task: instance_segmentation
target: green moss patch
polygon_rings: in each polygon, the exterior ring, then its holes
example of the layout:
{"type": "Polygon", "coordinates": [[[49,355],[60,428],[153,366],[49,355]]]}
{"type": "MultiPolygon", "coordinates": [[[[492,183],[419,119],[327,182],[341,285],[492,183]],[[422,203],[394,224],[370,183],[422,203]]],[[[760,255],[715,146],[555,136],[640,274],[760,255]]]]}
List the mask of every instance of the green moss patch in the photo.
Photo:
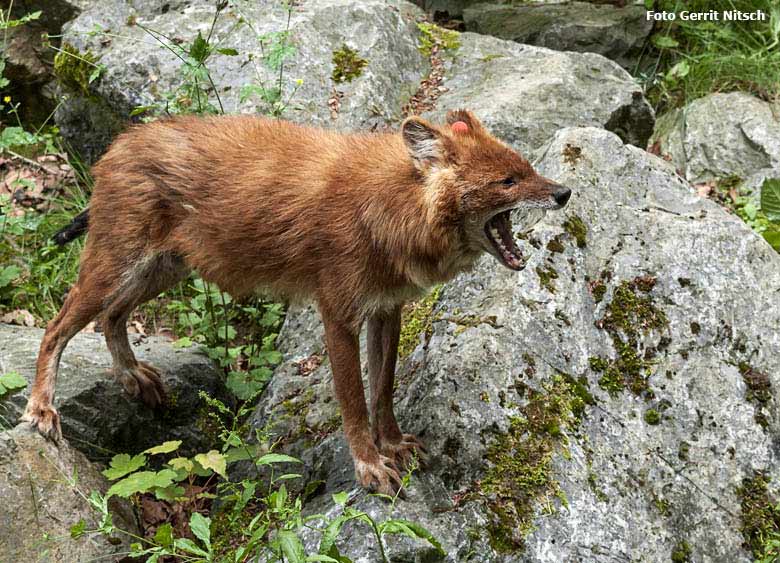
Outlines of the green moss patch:
{"type": "Polygon", "coordinates": [[[90,92],[90,84],[99,76],[101,68],[98,64],[98,58],[88,51],[83,53],[69,43],[64,43],[54,59],[54,73],[61,84],[71,90],[88,96],[90,92]]]}
{"type": "Polygon", "coordinates": [[[768,548],[767,544],[770,539],[780,540],[780,508],[778,504],[778,499],[770,495],[768,487],[771,478],[760,472],[756,472],[753,477],[744,479],[742,485],[737,491],[741,505],[741,523],[740,530],[745,541],[745,546],[758,560],[766,555],[768,548]]]}
{"type": "Polygon", "coordinates": [[[334,66],[331,77],[335,83],[347,83],[362,75],[364,69],[368,64],[367,60],[359,56],[356,50],[352,49],[342,44],[341,48],[333,52],[332,62],[334,66]]]}
{"type": "Polygon", "coordinates": [[[660,424],[661,420],[661,414],[655,409],[647,409],[644,414],[644,419],[647,424],[652,425],[656,425],[660,424]]]}
{"type": "Polygon", "coordinates": [[[419,342],[419,336],[424,333],[428,338],[432,333],[432,327],[435,319],[433,315],[433,310],[439,298],[442,287],[438,285],[423,299],[406,307],[403,312],[402,317],[401,327],[398,350],[398,355],[400,359],[408,357],[414,350],[419,342]]]}
{"type": "Polygon", "coordinates": [[[564,375],[557,375],[539,391],[526,388],[528,401],[519,415],[511,418],[508,432],[499,436],[489,447],[486,457],[491,466],[480,483],[481,493],[486,497],[491,516],[488,532],[491,547],[500,552],[514,552],[523,549],[526,536],[534,529],[533,521],[539,506],[551,511],[556,497],[565,505],[565,497],[553,473],[553,458],[557,451],[568,456],[568,442],[566,431],[575,429],[581,421],[586,405],[593,402],[585,381],[579,381],[564,375]]]}
{"type": "Polygon", "coordinates": [[[690,546],[687,542],[683,541],[676,545],[671,555],[671,559],[673,563],[689,563],[691,560],[691,555],[692,551],[690,546]]]}
{"type": "Polygon", "coordinates": [[[587,227],[582,219],[577,215],[573,215],[564,221],[563,226],[564,230],[574,239],[578,248],[582,248],[586,247],[587,241],[587,227]]]}
{"type": "Polygon", "coordinates": [[[615,289],[611,302],[607,305],[604,317],[596,322],[597,327],[607,331],[613,343],[616,353],[615,358],[591,357],[588,361],[592,371],[602,374],[598,384],[613,396],[618,394],[626,388],[638,395],[653,396],[646,381],[651,373],[652,363],[657,351],[653,348],[640,350],[639,343],[641,336],[655,330],[662,330],[668,326],[668,320],[664,312],[657,308],[648,294],[655,285],[655,278],[645,276],[621,282],[615,289]]]}
{"type": "Polygon", "coordinates": [[[458,31],[446,29],[431,23],[421,22],[416,25],[421,33],[419,48],[420,52],[426,56],[431,56],[435,48],[447,50],[457,50],[460,46],[460,40],[458,31]]]}
{"type": "Polygon", "coordinates": [[[553,253],[561,253],[564,251],[564,247],[561,241],[561,234],[549,240],[546,246],[547,250],[553,253]]]}
{"type": "Polygon", "coordinates": [[[540,285],[552,293],[555,293],[556,289],[554,282],[559,276],[558,272],[550,265],[542,266],[537,266],[535,269],[540,281],[540,285]]]}

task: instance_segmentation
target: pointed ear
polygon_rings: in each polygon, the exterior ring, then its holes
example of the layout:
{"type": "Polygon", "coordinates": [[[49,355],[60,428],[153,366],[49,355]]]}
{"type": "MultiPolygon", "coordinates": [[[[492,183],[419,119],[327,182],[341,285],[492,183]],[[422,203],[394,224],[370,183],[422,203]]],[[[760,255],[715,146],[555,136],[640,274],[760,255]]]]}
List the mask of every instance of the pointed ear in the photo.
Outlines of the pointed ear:
{"type": "Polygon", "coordinates": [[[484,130],[482,125],[478,118],[470,111],[463,109],[456,110],[451,110],[446,113],[446,123],[451,126],[453,123],[460,122],[465,123],[468,127],[469,132],[475,132],[484,130]]]}
{"type": "Polygon", "coordinates": [[[408,150],[416,165],[423,168],[436,163],[444,159],[445,149],[441,135],[437,129],[420,117],[413,116],[406,119],[403,123],[401,129],[403,139],[408,150]]]}

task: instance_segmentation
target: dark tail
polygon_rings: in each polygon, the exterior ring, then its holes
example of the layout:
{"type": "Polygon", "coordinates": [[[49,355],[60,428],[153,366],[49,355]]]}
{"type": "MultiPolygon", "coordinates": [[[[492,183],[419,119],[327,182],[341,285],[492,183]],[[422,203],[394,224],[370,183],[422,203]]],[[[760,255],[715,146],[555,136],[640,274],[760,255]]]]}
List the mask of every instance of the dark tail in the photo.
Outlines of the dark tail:
{"type": "Polygon", "coordinates": [[[74,218],[71,223],[64,227],[53,236],[53,239],[57,245],[62,246],[74,240],[86,232],[88,228],[89,209],[87,208],[74,218]]]}

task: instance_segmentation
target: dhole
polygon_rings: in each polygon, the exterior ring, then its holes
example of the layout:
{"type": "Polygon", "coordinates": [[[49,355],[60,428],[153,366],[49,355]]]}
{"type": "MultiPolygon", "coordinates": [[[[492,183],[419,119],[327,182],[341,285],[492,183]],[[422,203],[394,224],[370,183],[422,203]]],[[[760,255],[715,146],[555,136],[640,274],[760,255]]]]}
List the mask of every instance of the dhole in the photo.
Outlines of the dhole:
{"type": "Polygon", "coordinates": [[[263,289],[282,299],[315,299],[322,317],[345,432],[360,485],[390,494],[400,486],[398,468],[414,455],[425,456],[423,445],[412,435],[401,433],[393,412],[392,398],[402,304],[470,267],[484,251],[512,270],[521,270],[526,264],[513,239],[510,210],[519,209],[530,223],[546,211],[563,207],[571,191],[538,175],[524,158],[488,133],[471,112],[461,110],[448,113],[446,126],[435,126],[418,117],[407,118],[398,134],[343,134],[250,116],[170,119],[137,126],[120,135],[94,168],[95,186],[89,208],[57,236],[61,244],[89,229],[89,236],[81,257],[80,274],[57,317],[47,326],[37,361],[37,374],[23,419],[56,440],[61,434],[59,417],[53,403],[58,364],[67,342],[92,319],[102,313],[105,337],[113,359],[113,372],[129,394],[154,407],[162,403],[165,393],[157,369],[136,360],[127,340],[126,322],[133,309],[184,279],[193,270],[237,298],[263,289]],[[368,368],[372,398],[367,409],[361,377],[358,337],[362,322],[368,321],[368,368]]]}

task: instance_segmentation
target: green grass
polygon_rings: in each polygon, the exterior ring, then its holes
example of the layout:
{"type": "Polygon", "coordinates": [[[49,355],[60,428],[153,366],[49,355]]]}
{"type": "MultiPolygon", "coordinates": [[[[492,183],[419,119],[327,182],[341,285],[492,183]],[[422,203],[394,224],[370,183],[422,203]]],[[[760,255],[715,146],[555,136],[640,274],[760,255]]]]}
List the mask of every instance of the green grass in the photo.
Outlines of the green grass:
{"type": "Polygon", "coordinates": [[[676,12],[678,16],[675,22],[658,22],[652,41],[655,49],[640,62],[640,78],[644,80],[648,96],[657,111],[672,107],[678,107],[694,99],[714,92],[745,91],[767,100],[776,100],[780,94],[780,6],[770,0],[661,0],[654,3],[654,10],[676,12]],[[739,10],[745,12],[761,10],[768,15],[765,22],[736,21],[682,21],[678,15],[684,10],[696,12],[739,10]]]}
{"type": "Polygon", "coordinates": [[[52,202],[51,210],[45,213],[29,210],[23,215],[14,215],[9,198],[0,198],[0,264],[9,269],[6,284],[0,284],[0,314],[20,309],[26,309],[34,316],[39,324],[43,324],[57,313],[68,289],[76,281],[80,253],[83,246],[83,238],[61,248],[52,241],[53,234],[87,206],[89,185],[83,177],[74,184],[67,186],[64,193],[52,202]]]}

